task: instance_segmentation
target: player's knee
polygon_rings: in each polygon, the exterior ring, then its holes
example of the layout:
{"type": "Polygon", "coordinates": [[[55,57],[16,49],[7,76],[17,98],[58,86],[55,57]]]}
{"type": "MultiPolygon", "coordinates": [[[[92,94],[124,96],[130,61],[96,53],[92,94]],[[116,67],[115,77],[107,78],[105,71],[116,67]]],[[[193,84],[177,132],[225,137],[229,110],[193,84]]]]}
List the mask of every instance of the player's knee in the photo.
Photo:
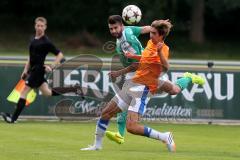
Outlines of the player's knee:
{"type": "Polygon", "coordinates": [[[176,95],[178,93],[174,90],[172,90],[168,93],[171,95],[176,95]]]}
{"type": "Polygon", "coordinates": [[[111,113],[109,112],[107,111],[109,110],[103,110],[102,115],[101,113],[101,118],[106,120],[110,120],[112,117],[111,113]]]}
{"type": "Polygon", "coordinates": [[[109,120],[121,110],[117,107],[115,102],[110,101],[110,103],[108,103],[108,104],[103,110],[101,116],[101,118],[109,120]]]}
{"type": "Polygon", "coordinates": [[[173,87],[171,91],[168,93],[171,95],[175,95],[181,92],[181,89],[178,87],[173,87]]]}

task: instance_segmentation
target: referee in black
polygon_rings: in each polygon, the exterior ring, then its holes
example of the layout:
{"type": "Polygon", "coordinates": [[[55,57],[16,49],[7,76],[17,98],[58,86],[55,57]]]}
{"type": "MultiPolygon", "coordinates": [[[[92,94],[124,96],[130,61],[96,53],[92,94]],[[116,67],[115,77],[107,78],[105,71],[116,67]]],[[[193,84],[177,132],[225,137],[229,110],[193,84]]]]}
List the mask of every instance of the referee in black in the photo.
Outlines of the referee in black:
{"type": "Polygon", "coordinates": [[[27,80],[24,82],[26,83],[25,87],[21,93],[20,98],[18,102],[15,110],[12,116],[7,113],[2,113],[3,119],[8,123],[14,123],[18,118],[25,106],[26,100],[27,95],[32,88],[37,89],[37,88],[41,91],[44,96],[55,96],[69,92],[73,92],[77,94],[81,93],[81,89],[78,85],[71,87],[58,87],[50,89],[44,76],[46,72],[51,72],[54,67],[60,63],[64,56],[62,52],[58,49],[55,46],[48,38],[45,34],[45,31],[47,27],[47,20],[43,17],[39,17],[35,19],[35,31],[36,31],[35,35],[32,39],[29,46],[29,57],[28,61],[25,66],[24,70],[20,78],[27,80]],[[56,57],[52,65],[50,66],[44,64],[46,57],[49,52],[53,53],[56,57]]]}

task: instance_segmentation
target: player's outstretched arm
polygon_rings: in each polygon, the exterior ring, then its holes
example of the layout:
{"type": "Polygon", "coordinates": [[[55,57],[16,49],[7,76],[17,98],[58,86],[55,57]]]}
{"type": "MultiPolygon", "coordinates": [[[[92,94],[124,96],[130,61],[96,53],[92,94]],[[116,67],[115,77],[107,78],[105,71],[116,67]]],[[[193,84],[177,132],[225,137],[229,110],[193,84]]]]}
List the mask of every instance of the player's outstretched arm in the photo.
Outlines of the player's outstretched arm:
{"type": "Polygon", "coordinates": [[[119,76],[127,74],[127,73],[136,71],[138,67],[138,63],[132,63],[131,65],[120,70],[114,71],[109,72],[109,76],[111,76],[113,78],[119,77],[119,76]]]}
{"type": "Polygon", "coordinates": [[[141,30],[141,34],[145,34],[150,33],[151,26],[143,26],[141,30]]]}
{"type": "Polygon", "coordinates": [[[126,57],[132,59],[134,59],[140,61],[141,57],[140,55],[137,55],[133,53],[129,52],[128,52],[124,54],[125,56],[126,57]]]}
{"type": "MultiPolygon", "coordinates": [[[[151,27],[152,26],[142,26],[141,33],[141,34],[145,34],[150,33],[151,27]]],[[[162,21],[169,22],[172,22],[168,19],[164,20],[160,20],[162,21]]]]}

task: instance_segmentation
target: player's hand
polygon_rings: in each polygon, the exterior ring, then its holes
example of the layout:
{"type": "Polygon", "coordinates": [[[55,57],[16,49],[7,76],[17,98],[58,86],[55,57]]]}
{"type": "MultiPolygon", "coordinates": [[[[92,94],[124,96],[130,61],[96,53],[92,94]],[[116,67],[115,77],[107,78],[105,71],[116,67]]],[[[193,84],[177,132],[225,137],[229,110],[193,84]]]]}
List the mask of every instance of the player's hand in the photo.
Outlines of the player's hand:
{"type": "Polygon", "coordinates": [[[164,43],[160,42],[157,44],[157,51],[160,52],[162,50],[163,44],[164,43]]]}
{"type": "Polygon", "coordinates": [[[120,73],[117,71],[112,71],[107,74],[112,78],[116,78],[120,76],[120,73]]]}
{"type": "Polygon", "coordinates": [[[28,74],[26,71],[24,71],[21,76],[21,79],[25,80],[27,78],[28,74]]]}
{"type": "Polygon", "coordinates": [[[44,66],[45,68],[45,72],[48,73],[52,71],[52,68],[50,66],[46,65],[44,66]]]}

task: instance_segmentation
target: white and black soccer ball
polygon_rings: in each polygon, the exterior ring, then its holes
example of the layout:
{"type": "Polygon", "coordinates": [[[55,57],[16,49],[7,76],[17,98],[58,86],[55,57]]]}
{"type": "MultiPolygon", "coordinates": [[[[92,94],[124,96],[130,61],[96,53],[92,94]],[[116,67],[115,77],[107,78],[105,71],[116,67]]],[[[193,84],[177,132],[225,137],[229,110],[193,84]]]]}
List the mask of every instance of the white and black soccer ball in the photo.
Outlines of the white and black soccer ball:
{"type": "Polygon", "coordinates": [[[140,19],[141,21],[142,14],[140,9],[135,5],[129,5],[127,6],[123,9],[122,16],[123,19],[126,23],[130,25],[134,25],[138,23],[139,23],[140,19]]]}

